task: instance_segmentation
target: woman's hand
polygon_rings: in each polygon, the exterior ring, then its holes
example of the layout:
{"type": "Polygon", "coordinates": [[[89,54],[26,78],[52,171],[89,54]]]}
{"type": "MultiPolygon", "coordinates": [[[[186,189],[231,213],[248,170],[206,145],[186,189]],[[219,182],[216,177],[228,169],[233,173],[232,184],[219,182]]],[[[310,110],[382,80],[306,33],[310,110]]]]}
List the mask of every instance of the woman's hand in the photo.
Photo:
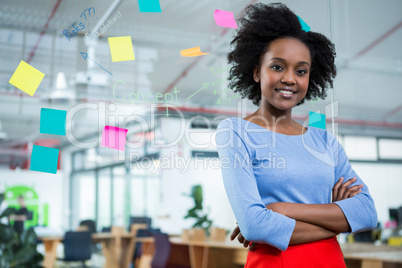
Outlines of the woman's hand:
{"type": "Polygon", "coordinates": [[[356,195],[362,191],[361,189],[363,186],[362,184],[349,187],[352,184],[358,179],[355,177],[343,183],[344,179],[342,176],[335,185],[333,189],[332,190],[332,202],[343,200],[352,197],[356,195]]]}
{"type": "Polygon", "coordinates": [[[239,227],[236,222],[236,226],[232,232],[230,236],[230,240],[233,241],[236,237],[237,235],[237,239],[245,248],[249,247],[249,251],[255,250],[254,249],[256,244],[252,242],[250,246],[250,241],[246,240],[241,233],[239,227]]]}

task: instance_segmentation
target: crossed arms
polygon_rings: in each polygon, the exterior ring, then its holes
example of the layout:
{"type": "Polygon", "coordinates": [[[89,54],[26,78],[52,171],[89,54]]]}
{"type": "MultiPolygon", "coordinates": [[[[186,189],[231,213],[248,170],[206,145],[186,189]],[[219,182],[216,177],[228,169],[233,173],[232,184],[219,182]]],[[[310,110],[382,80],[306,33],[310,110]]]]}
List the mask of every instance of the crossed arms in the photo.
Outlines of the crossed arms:
{"type": "MultiPolygon", "coordinates": [[[[341,232],[350,232],[351,229],[347,220],[340,207],[336,203],[326,204],[305,204],[281,202],[277,202],[266,205],[266,208],[283,215],[296,220],[296,224],[290,239],[289,245],[299,244],[316,241],[338,235],[341,232]]],[[[356,185],[351,187],[349,186],[357,180],[353,178],[343,183],[343,176],[335,185],[332,191],[332,198],[333,202],[345,199],[356,195],[361,192],[362,185],[356,185]]],[[[248,248],[250,242],[243,237],[238,226],[236,226],[231,235],[231,240],[234,240],[238,235],[238,241],[248,248]]],[[[250,250],[253,250],[255,244],[251,244],[250,250]]]]}

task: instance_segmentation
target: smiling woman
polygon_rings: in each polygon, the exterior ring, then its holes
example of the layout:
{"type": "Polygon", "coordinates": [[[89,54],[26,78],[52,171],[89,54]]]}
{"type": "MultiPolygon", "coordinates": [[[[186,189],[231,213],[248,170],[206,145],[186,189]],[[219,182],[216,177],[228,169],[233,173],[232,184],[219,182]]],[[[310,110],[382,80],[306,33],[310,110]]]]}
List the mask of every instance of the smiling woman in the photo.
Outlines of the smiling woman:
{"type": "Polygon", "coordinates": [[[123,98],[118,99],[116,96],[116,88],[117,84],[122,83],[120,84],[125,84],[125,82],[121,80],[117,80],[119,81],[116,81],[113,87],[113,93],[114,99],[118,102],[122,103],[126,102],[131,103],[161,103],[174,104],[173,100],[175,99],[175,103],[178,104],[177,93],[181,92],[179,91],[175,88],[173,92],[175,94],[175,98],[171,93],[164,93],[166,94],[158,93],[154,93],[156,94],[149,93],[149,92],[145,94],[142,92],[131,92],[128,94],[128,98],[126,100],[126,94],[123,94],[123,98]]]}
{"type": "Polygon", "coordinates": [[[315,97],[325,99],[327,87],[333,87],[333,79],[336,75],[334,45],[322,34],[310,31],[304,31],[297,16],[283,4],[275,3],[267,5],[259,3],[248,7],[237,34],[231,43],[233,50],[228,55],[228,63],[234,66],[230,70],[229,87],[259,106],[255,112],[243,118],[228,118],[219,123],[216,133],[216,142],[220,160],[227,163],[221,170],[226,193],[239,226],[233,231],[232,240],[237,236],[240,243],[251,248],[247,257],[246,268],[274,267],[289,268],[308,268],[313,267],[346,268],[344,259],[336,237],[340,232],[349,233],[376,228],[377,215],[373,200],[367,187],[352,168],[342,147],[332,133],[312,126],[306,128],[292,119],[292,109],[315,97]],[[275,168],[268,164],[273,161],[265,157],[271,153],[281,155],[287,163],[283,168],[275,168]],[[325,153],[318,155],[313,153],[321,152],[324,147],[325,153]],[[342,189],[342,194],[338,195],[338,189],[342,189]]]}

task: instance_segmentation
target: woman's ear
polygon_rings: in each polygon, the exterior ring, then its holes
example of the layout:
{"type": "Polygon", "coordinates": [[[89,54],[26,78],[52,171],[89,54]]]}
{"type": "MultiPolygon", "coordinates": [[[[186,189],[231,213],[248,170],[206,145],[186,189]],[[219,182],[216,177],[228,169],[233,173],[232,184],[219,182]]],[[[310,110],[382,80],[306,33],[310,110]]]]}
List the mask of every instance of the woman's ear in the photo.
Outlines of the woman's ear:
{"type": "Polygon", "coordinates": [[[255,81],[255,82],[259,83],[260,81],[259,72],[259,68],[256,64],[256,66],[254,66],[253,73],[253,77],[255,81]]]}

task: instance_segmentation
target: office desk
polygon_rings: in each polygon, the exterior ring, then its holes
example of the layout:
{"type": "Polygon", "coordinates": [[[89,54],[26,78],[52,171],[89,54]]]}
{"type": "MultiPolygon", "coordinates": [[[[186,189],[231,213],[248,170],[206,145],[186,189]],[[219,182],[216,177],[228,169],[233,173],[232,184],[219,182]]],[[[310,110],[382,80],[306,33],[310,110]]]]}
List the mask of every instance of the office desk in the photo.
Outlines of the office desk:
{"type": "MultiPolygon", "coordinates": [[[[207,241],[194,241],[182,240],[181,237],[170,237],[169,239],[172,245],[170,258],[167,264],[174,265],[190,266],[192,268],[231,268],[236,266],[236,262],[244,265],[248,250],[241,245],[240,243],[232,241],[226,241],[222,242],[206,240],[207,241]]],[[[143,244],[143,254],[139,263],[139,268],[150,268],[150,260],[149,256],[153,254],[153,246],[154,240],[151,238],[145,238],[141,241],[143,244]],[[147,260],[143,262],[142,257],[147,260]]]]}
{"type": "Polygon", "coordinates": [[[369,243],[352,243],[350,244],[341,244],[342,252],[343,250],[345,260],[349,268],[381,268],[385,267],[402,268],[402,247],[396,247],[385,245],[374,246],[373,244],[369,243]]]}
{"type": "MultiPolygon", "coordinates": [[[[189,265],[193,268],[229,268],[238,267],[238,265],[244,265],[247,257],[248,249],[243,247],[237,240],[233,241],[218,242],[214,241],[184,241],[179,237],[171,237],[170,241],[172,244],[171,255],[169,260],[169,264],[174,264],[189,265]]],[[[351,244],[340,244],[343,252],[345,260],[348,264],[348,268],[381,268],[385,267],[402,268],[402,247],[392,247],[385,245],[378,246],[368,243],[355,243],[351,244]],[[350,266],[348,262],[352,262],[350,266]]],[[[143,241],[144,247],[150,247],[154,240],[148,238],[143,241]]],[[[149,265],[143,265],[139,268],[149,268],[149,265]]],[[[148,250],[143,252],[150,252],[148,250]]]]}
{"type": "MultiPolygon", "coordinates": [[[[102,251],[105,258],[105,268],[124,268],[128,267],[132,260],[134,252],[135,242],[135,234],[131,233],[122,233],[118,234],[106,233],[96,233],[92,235],[93,242],[100,242],[102,245],[102,251]]],[[[64,236],[39,236],[38,239],[43,241],[45,248],[45,254],[43,264],[44,268],[53,268],[56,260],[57,249],[57,245],[63,240],[64,236]]]]}

